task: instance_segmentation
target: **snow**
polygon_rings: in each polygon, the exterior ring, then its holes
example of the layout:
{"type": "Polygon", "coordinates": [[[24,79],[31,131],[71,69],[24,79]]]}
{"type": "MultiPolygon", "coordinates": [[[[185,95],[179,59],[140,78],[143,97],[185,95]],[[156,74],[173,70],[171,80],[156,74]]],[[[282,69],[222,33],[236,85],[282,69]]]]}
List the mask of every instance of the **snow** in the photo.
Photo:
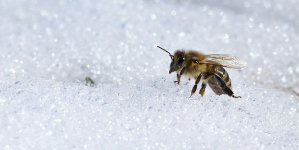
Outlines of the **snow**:
{"type": "Polygon", "coordinates": [[[299,78],[298,52],[299,46],[298,29],[299,21],[298,2],[292,0],[284,1],[280,0],[268,1],[247,0],[247,1],[234,0],[223,2],[212,0],[156,1],[129,1],[123,0],[101,1],[82,0],[74,1],[16,1],[2,0],[0,4],[0,58],[0,149],[156,149],[298,149],[299,145],[299,78]],[[168,75],[170,60],[168,54],[156,47],[158,45],[173,53],[176,49],[197,50],[207,54],[232,54],[246,61],[248,66],[243,69],[226,69],[229,73],[235,95],[243,97],[239,99],[234,99],[225,95],[216,96],[209,87],[202,99],[197,92],[189,99],[194,82],[183,78],[180,85],[174,84],[175,74],[168,75]],[[88,76],[97,83],[94,87],[86,86],[84,80],[88,76]]]}

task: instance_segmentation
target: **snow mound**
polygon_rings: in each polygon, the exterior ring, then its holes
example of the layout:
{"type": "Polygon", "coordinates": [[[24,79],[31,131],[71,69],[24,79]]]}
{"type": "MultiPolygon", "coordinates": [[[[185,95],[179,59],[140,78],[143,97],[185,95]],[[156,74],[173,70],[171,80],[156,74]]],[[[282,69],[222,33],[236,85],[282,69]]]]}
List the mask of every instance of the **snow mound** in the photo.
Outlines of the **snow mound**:
{"type": "Polygon", "coordinates": [[[37,80],[18,81],[1,88],[1,93],[6,93],[1,99],[0,103],[1,107],[1,145],[8,149],[32,149],[36,148],[41,149],[129,149],[133,148],[144,149],[195,149],[199,148],[218,149],[228,148],[235,149],[243,148],[248,149],[286,149],[298,147],[298,102],[293,97],[278,91],[265,91],[264,87],[253,84],[236,84],[238,94],[242,95],[243,99],[232,99],[227,96],[215,96],[209,89],[203,99],[197,94],[188,100],[192,84],[175,85],[169,80],[161,77],[154,80],[150,80],[138,84],[124,85],[100,85],[95,88],[67,83],[37,80]]]}

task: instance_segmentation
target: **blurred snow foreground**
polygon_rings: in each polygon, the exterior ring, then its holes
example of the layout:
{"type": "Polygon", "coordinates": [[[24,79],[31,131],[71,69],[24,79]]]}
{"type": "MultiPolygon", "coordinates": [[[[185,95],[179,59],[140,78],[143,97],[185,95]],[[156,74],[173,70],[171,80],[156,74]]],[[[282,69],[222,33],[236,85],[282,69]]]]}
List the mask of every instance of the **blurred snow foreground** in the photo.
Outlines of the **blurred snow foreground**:
{"type": "Polygon", "coordinates": [[[299,139],[299,64],[299,33],[298,29],[299,21],[298,1],[286,0],[260,1],[256,0],[219,2],[215,0],[191,1],[164,1],[160,0],[150,1],[119,0],[103,1],[37,1],[22,1],[0,0],[0,55],[1,59],[0,70],[0,149],[172,149],[298,149],[299,139]],[[168,75],[170,60],[167,54],[154,46],[159,45],[173,53],[177,49],[194,49],[206,54],[221,53],[235,55],[248,62],[248,66],[242,70],[227,69],[232,80],[233,89],[236,95],[241,95],[242,99],[234,99],[225,95],[216,96],[209,87],[202,99],[198,93],[188,99],[194,82],[183,78],[180,85],[174,84],[175,74],[168,75]],[[94,87],[86,86],[84,80],[88,76],[96,82],[94,87]]]}

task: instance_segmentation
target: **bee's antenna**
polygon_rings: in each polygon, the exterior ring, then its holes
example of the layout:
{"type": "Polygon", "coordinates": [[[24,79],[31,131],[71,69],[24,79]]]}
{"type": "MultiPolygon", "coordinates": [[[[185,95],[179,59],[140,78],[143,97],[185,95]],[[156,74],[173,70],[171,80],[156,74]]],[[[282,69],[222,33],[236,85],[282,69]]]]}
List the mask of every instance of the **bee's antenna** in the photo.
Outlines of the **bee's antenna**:
{"type": "Polygon", "coordinates": [[[163,50],[168,53],[171,59],[173,59],[174,56],[172,55],[170,55],[172,54],[163,48],[159,46],[156,46],[159,48],[163,50]]]}

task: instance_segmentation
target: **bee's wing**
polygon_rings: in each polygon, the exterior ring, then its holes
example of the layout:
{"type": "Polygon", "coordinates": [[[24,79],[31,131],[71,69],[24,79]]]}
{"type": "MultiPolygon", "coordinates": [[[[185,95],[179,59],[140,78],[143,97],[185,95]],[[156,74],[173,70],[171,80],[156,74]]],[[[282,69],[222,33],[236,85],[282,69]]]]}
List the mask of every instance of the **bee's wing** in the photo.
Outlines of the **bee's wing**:
{"type": "Polygon", "coordinates": [[[198,63],[210,64],[219,65],[220,65],[224,67],[231,68],[237,68],[235,69],[246,67],[247,65],[248,64],[244,61],[233,55],[229,54],[209,54],[211,55],[206,55],[206,58],[202,61],[198,63]]]}

